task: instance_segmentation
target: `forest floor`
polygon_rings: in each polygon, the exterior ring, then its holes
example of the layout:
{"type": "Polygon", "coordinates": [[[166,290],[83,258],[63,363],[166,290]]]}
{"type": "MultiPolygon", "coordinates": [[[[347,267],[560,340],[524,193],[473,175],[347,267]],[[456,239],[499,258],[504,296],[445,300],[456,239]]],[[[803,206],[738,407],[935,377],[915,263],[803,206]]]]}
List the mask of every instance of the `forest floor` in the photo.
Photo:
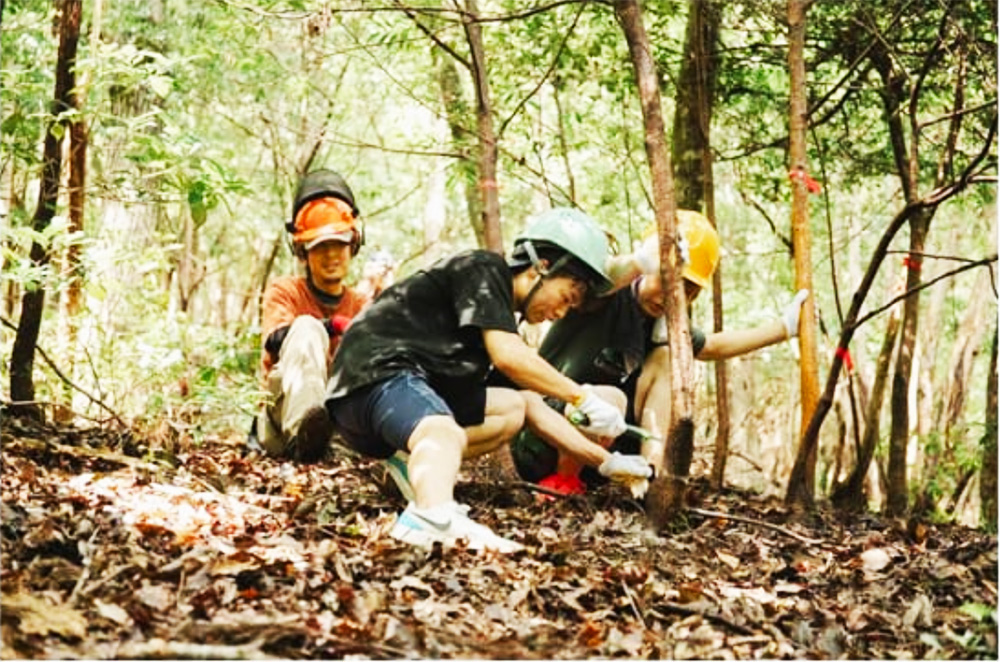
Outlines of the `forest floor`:
{"type": "Polygon", "coordinates": [[[698,503],[672,531],[657,536],[648,529],[642,505],[611,485],[580,497],[548,499],[516,482],[496,478],[496,467],[483,463],[464,468],[456,497],[472,506],[471,516],[527,547],[511,557],[459,548],[424,551],[393,541],[386,532],[401,505],[371,480],[378,466],[340,451],[321,465],[301,466],[241,455],[241,439],[181,445],[166,434],[141,440],[131,433],[35,425],[8,419],[2,430],[2,658],[264,659],[269,658],[485,658],[518,659],[649,658],[711,659],[806,658],[997,658],[997,538],[950,525],[900,523],[868,514],[842,519],[821,507],[807,516],[792,517],[780,502],[733,490],[715,494],[702,486],[698,503]]]}

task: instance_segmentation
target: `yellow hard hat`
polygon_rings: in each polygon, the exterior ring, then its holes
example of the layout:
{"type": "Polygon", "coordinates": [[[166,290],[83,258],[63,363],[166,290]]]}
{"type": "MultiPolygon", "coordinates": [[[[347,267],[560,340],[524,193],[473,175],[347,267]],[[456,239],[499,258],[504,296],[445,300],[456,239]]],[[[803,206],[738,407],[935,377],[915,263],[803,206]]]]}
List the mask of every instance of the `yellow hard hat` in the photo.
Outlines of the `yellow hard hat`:
{"type": "MultiPolygon", "coordinates": [[[[719,260],[719,239],[716,231],[708,219],[700,213],[689,210],[677,210],[678,232],[686,242],[688,260],[684,265],[682,273],[683,277],[703,288],[710,288],[713,274],[719,260]]],[[[655,235],[658,229],[655,222],[648,226],[643,236],[647,237],[655,235]]]]}

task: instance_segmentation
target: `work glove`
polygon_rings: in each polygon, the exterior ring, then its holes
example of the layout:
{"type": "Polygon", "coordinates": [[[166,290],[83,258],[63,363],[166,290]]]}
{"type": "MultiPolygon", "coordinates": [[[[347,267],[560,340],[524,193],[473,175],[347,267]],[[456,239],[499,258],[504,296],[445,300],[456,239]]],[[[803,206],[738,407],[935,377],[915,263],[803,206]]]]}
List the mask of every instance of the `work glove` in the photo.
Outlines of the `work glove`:
{"type": "Polygon", "coordinates": [[[802,305],[809,294],[809,289],[803,289],[798,291],[792,301],[784,308],[782,316],[782,321],[786,330],[786,337],[790,339],[798,336],[799,330],[799,324],[802,305]]]}
{"type": "Polygon", "coordinates": [[[640,498],[645,495],[649,484],[649,479],[652,475],[652,469],[645,458],[641,455],[623,455],[618,452],[614,452],[598,468],[599,473],[613,481],[623,484],[630,488],[633,497],[640,498]]]}
{"type": "Polygon", "coordinates": [[[652,476],[652,470],[646,459],[641,455],[624,455],[618,452],[613,452],[600,466],[598,470],[601,475],[615,481],[623,481],[629,479],[645,479],[652,476]]]}
{"type": "Polygon", "coordinates": [[[584,396],[581,401],[566,408],[565,416],[585,431],[594,435],[614,438],[626,431],[627,425],[621,412],[614,406],[602,399],[588,388],[584,386],[584,396]]]}
{"type": "Polygon", "coordinates": [[[666,318],[665,316],[661,316],[656,319],[651,331],[651,341],[655,344],[666,344],[669,340],[669,333],[666,318]]]}
{"type": "Polygon", "coordinates": [[[658,236],[654,234],[643,241],[633,253],[631,257],[633,261],[643,274],[656,274],[659,270],[659,245],[658,236]]]}
{"type": "MultiPolygon", "coordinates": [[[[631,259],[644,275],[655,274],[659,272],[660,261],[659,238],[656,233],[644,240],[632,254],[631,259]]],[[[689,243],[684,235],[679,232],[677,240],[682,264],[689,264],[691,260],[689,243]]]]}

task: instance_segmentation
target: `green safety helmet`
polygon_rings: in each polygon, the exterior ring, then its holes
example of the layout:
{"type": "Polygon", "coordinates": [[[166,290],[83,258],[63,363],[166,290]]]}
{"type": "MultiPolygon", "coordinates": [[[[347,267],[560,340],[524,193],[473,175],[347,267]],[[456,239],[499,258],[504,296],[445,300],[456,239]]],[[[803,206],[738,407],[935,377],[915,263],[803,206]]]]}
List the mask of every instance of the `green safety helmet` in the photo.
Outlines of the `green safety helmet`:
{"type": "MultiPolygon", "coordinates": [[[[567,259],[573,258],[585,267],[586,279],[593,289],[600,291],[608,290],[613,284],[606,272],[606,264],[609,254],[608,236],[590,216],[575,208],[557,207],[541,213],[531,220],[526,228],[515,240],[515,255],[526,252],[534,265],[538,261],[533,254],[538,248],[552,247],[565,251],[567,259]]],[[[559,259],[550,269],[550,273],[555,273],[568,264],[559,259]]]]}

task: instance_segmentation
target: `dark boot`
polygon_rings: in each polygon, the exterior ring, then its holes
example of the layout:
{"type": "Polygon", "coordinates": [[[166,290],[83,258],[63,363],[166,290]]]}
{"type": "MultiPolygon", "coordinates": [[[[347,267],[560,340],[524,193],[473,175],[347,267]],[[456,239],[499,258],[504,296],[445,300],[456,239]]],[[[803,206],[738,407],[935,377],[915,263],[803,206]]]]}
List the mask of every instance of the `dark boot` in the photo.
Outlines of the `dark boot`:
{"type": "Polygon", "coordinates": [[[315,463],[322,459],[329,449],[333,430],[332,423],[325,408],[320,404],[309,409],[302,421],[297,433],[291,440],[289,450],[292,458],[303,463],[315,463]]]}

